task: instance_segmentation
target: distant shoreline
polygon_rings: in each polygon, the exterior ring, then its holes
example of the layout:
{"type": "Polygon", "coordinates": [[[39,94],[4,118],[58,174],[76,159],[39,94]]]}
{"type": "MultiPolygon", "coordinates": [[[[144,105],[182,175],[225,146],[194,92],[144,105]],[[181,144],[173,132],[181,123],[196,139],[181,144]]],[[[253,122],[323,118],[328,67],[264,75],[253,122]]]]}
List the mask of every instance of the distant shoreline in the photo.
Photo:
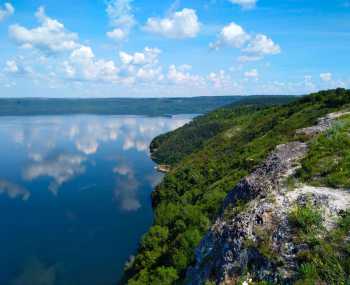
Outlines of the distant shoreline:
{"type": "MultiPolygon", "coordinates": [[[[0,99],[0,116],[26,116],[49,115],[72,115],[76,114],[95,115],[126,115],[161,116],[167,116],[189,114],[203,114],[218,108],[251,98],[256,98],[256,96],[209,96],[207,97],[169,98],[114,98],[92,99],[76,99],[72,98],[62,99],[57,98],[53,99],[45,98],[14,98],[0,99]]],[[[282,98],[282,96],[266,96],[258,96],[267,100],[272,97],[278,97],[282,98]]],[[[283,97],[287,101],[297,97],[291,96],[283,96],[283,97]]]]}

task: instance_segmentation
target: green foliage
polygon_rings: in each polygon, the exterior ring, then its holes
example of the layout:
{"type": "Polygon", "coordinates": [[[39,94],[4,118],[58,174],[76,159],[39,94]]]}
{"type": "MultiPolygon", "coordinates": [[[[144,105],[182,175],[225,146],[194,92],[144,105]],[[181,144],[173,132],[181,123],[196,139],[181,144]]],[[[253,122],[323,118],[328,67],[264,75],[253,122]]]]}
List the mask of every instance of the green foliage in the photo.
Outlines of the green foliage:
{"type": "Polygon", "coordinates": [[[243,115],[249,113],[270,105],[275,105],[284,104],[296,100],[296,97],[286,96],[248,96],[239,100],[228,106],[224,107],[206,115],[197,117],[189,124],[170,133],[159,136],[153,140],[150,147],[153,154],[153,159],[160,164],[174,164],[178,162],[187,155],[198,149],[203,147],[208,140],[220,133],[228,131],[224,134],[228,137],[234,136],[241,129],[231,126],[235,125],[235,118],[241,121],[245,119],[243,115]]]}
{"type": "Polygon", "coordinates": [[[303,160],[301,169],[298,174],[303,181],[317,185],[325,185],[337,188],[350,188],[350,118],[348,115],[347,117],[340,119],[336,125],[331,130],[326,133],[321,135],[312,141],[307,157],[303,160]]]}
{"type": "Polygon", "coordinates": [[[319,210],[316,209],[309,204],[308,204],[304,206],[299,206],[295,207],[289,215],[289,220],[292,225],[305,233],[309,233],[315,230],[316,229],[320,229],[322,224],[322,219],[323,221],[322,215],[319,210]]]}
{"type": "MultiPolygon", "coordinates": [[[[287,105],[258,107],[253,104],[223,108],[196,119],[194,122],[178,130],[155,139],[153,144],[154,158],[159,163],[173,163],[172,171],[165,176],[161,184],[159,184],[151,197],[155,208],[155,217],[154,224],[157,230],[165,233],[154,237],[153,227],[150,231],[151,235],[142,241],[137,255],[133,264],[125,273],[126,278],[130,280],[129,284],[151,284],[152,278],[157,275],[158,269],[163,267],[175,269],[177,278],[172,284],[176,284],[184,279],[186,268],[194,262],[194,250],[221,209],[222,202],[227,193],[232,190],[239,180],[253,170],[279,144],[295,140],[295,130],[313,125],[318,118],[326,114],[346,107],[350,102],[350,90],[338,89],[309,95],[287,105]],[[206,130],[208,126],[216,125],[217,127],[206,130]]],[[[319,246],[320,242],[314,234],[308,232],[307,225],[318,225],[319,217],[316,213],[310,210],[298,210],[292,220],[302,228],[309,237],[311,246],[319,246]]],[[[300,263],[308,263],[307,259],[300,263]]],[[[266,254],[272,253],[266,250],[266,254]]],[[[329,275],[325,269],[325,274],[329,275]]]]}
{"type": "Polygon", "coordinates": [[[137,279],[130,279],[128,282],[129,285],[143,285],[147,284],[162,285],[169,285],[174,283],[178,278],[177,272],[174,268],[170,267],[159,267],[150,275],[147,270],[142,270],[139,275],[137,279]]]}
{"type": "MultiPolygon", "coordinates": [[[[300,257],[299,278],[296,284],[344,284],[349,284],[350,278],[350,242],[348,238],[350,230],[350,213],[346,212],[340,220],[337,227],[329,233],[323,235],[319,234],[313,237],[318,240],[313,240],[311,244],[307,239],[299,241],[303,243],[308,242],[309,250],[300,257]]],[[[318,230],[313,227],[313,231],[318,230]]]]}

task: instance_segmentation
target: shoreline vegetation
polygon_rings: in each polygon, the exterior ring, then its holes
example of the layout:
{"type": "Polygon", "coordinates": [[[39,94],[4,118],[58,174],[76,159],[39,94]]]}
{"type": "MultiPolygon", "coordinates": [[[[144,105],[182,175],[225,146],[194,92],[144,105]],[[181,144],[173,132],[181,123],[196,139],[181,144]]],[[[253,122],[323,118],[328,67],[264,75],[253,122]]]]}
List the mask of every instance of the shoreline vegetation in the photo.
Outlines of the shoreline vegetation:
{"type": "MultiPolygon", "coordinates": [[[[258,97],[256,101],[241,102],[223,107],[196,118],[188,124],[172,132],[161,135],[153,140],[150,146],[152,158],[158,165],[170,165],[171,169],[152,193],[152,202],[154,210],[154,224],[142,238],[135,258],[125,269],[124,277],[120,283],[133,285],[150,284],[184,284],[186,277],[186,272],[195,262],[195,250],[220,213],[225,198],[241,179],[248,175],[261,164],[276,146],[298,140],[306,143],[306,137],[296,134],[296,130],[313,126],[321,117],[350,107],[350,90],[340,89],[323,91],[286,102],[268,101],[258,97]]],[[[333,185],[329,185],[326,178],[320,186],[350,186],[349,176],[347,172],[340,177],[336,176],[336,168],[330,168],[322,175],[330,175],[333,185]]],[[[300,171],[304,183],[316,178],[319,183],[318,173],[322,173],[321,167],[329,165],[307,164],[300,171]],[[310,170],[315,168],[319,171],[314,176],[310,170]]],[[[329,157],[330,153],[324,153],[325,157],[329,157]]],[[[238,205],[237,211],[244,206],[238,205]]],[[[334,151],[338,148],[333,146],[334,151]]]]}

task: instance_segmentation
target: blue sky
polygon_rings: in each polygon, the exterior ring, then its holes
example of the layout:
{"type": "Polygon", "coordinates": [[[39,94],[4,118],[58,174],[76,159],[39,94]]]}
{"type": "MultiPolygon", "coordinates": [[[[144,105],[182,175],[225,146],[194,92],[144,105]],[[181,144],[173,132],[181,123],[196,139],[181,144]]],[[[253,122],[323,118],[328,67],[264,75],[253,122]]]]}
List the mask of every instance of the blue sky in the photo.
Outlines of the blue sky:
{"type": "Polygon", "coordinates": [[[10,2],[0,0],[0,97],[148,97],[253,94],[303,94],[323,89],[350,86],[350,2],[346,0],[195,0],[180,1],[112,0],[67,1],[41,0],[14,0],[10,2]]]}

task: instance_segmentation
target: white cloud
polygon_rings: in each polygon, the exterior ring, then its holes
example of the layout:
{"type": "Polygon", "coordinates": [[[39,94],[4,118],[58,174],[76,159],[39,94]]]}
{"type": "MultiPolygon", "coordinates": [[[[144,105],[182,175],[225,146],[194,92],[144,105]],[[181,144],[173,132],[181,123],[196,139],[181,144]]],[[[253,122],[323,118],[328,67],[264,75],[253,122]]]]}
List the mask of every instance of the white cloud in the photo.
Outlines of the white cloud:
{"type": "Polygon", "coordinates": [[[63,67],[67,77],[72,78],[83,80],[94,81],[98,81],[113,82],[118,79],[118,74],[119,70],[114,62],[115,61],[97,60],[90,46],[81,46],[71,52],[69,60],[63,63],[63,67]]]}
{"type": "Polygon", "coordinates": [[[158,61],[159,54],[161,53],[161,50],[154,48],[145,47],[143,52],[137,52],[133,54],[129,54],[123,51],[119,53],[119,56],[122,63],[126,65],[139,65],[152,64],[156,64],[158,61]]]}
{"type": "Polygon", "coordinates": [[[122,51],[119,53],[119,57],[122,64],[120,74],[124,83],[130,84],[134,84],[138,79],[142,81],[155,82],[163,80],[162,68],[159,64],[159,56],[162,52],[157,48],[153,48],[145,47],[142,52],[136,52],[132,54],[122,51]]]}
{"type": "Polygon", "coordinates": [[[156,80],[160,81],[164,79],[164,75],[162,73],[162,68],[160,67],[156,67],[158,68],[141,68],[137,71],[136,76],[138,78],[144,81],[149,81],[156,80]]]}
{"type": "Polygon", "coordinates": [[[185,8],[181,11],[176,12],[172,13],[169,17],[160,19],[161,18],[150,18],[148,19],[144,29],[149,32],[163,36],[169,38],[181,39],[188,38],[192,38],[196,37],[200,30],[200,23],[197,16],[196,11],[192,9],[185,8]]]}
{"type": "Polygon", "coordinates": [[[119,28],[114,29],[113,31],[107,32],[107,36],[112,39],[116,41],[120,41],[125,39],[127,36],[127,32],[119,28]]]}
{"type": "Polygon", "coordinates": [[[246,9],[254,8],[256,5],[257,0],[229,0],[231,3],[239,5],[243,8],[246,9]]]}
{"type": "Polygon", "coordinates": [[[280,46],[274,43],[272,39],[267,37],[267,36],[262,34],[258,34],[250,41],[248,45],[245,49],[244,51],[245,51],[252,54],[261,55],[259,56],[268,55],[274,55],[278,54],[282,51],[281,50],[280,46]]]}
{"type": "Polygon", "coordinates": [[[243,27],[233,22],[222,28],[216,42],[209,45],[209,47],[218,50],[220,47],[225,46],[240,49],[244,54],[237,58],[238,62],[243,63],[251,62],[261,60],[264,56],[269,55],[275,55],[280,53],[281,49],[278,44],[274,43],[272,39],[263,34],[258,34],[254,36],[245,31],[243,27]]]}
{"type": "Polygon", "coordinates": [[[217,42],[210,45],[212,49],[213,48],[219,48],[219,47],[224,45],[236,48],[241,48],[250,39],[250,35],[247,33],[245,31],[242,27],[233,22],[230,23],[221,30],[217,42]]]}
{"type": "Polygon", "coordinates": [[[218,71],[220,72],[213,72],[208,75],[207,79],[212,83],[214,87],[220,89],[224,89],[230,86],[232,82],[232,81],[231,77],[223,70],[218,71]]]}
{"type": "Polygon", "coordinates": [[[33,76],[35,75],[31,67],[26,65],[24,62],[20,61],[20,57],[19,59],[13,60],[7,60],[5,64],[4,71],[6,73],[9,75],[29,75],[33,76]]]}
{"type": "Polygon", "coordinates": [[[332,73],[328,73],[330,72],[326,73],[321,73],[320,76],[321,80],[325,82],[328,82],[332,80],[332,73]]]}
{"type": "Polygon", "coordinates": [[[243,55],[237,58],[238,62],[243,63],[258,61],[262,59],[262,56],[250,55],[243,55]]]}
{"type": "Polygon", "coordinates": [[[181,68],[182,66],[178,67],[175,65],[171,65],[168,70],[167,79],[172,83],[183,85],[183,84],[187,84],[202,85],[205,83],[203,78],[197,75],[193,75],[189,72],[181,68]]]}
{"type": "Polygon", "coordinates": [[[36,13],[36,17],[40,25],[36,28],[32,29],[28,29],[22,26],[18,25],[14,25],[10,26],[9,30],[9,34],[12,39],[17,43],[23,47],[30,48],[36,48],[47,53],[56,53],[65,51],[69,51],[75,49],[78,45],[77,41],[78,37],[76,34],[66,31],[64,25],[58,21],[47,16],[46,16],[44,8],[40,7],[36,13]]]}
{"type": "Polygon", "coordinates": [[[258,70],[257,69],[253,69],[249,71],[246,71],[244,74],[244,76],[247,78],[258,78],[259,76],[258,70]]]}
{"type": "Polygon", "coordinates": [[[136,22],[135,17],[134,17],[131,4],[133,0],[112,0],[108,2],[106,11],[108,15],[110,21],[110,25],[115,28],[111,32],[107,32],[107,36],[112,39],[116,41],[120,41],[126,39],[131,29],[135,26],[136,22]]]}
{"type": "Polygon", "coordinates": [[[11,73],[17,73],[19,70],[19,68],[16,61],[12,60],[7,60],[9,61],[6,61],[5,71],[11,73]]]}
{"type": "Polygon", "coordinates": [[[13,6],[12,7],[11,3],[5,3],[3,8],[0,8],[0,22],[4,20],[8,17],[14,14],[15,10],[13,6]]]}

